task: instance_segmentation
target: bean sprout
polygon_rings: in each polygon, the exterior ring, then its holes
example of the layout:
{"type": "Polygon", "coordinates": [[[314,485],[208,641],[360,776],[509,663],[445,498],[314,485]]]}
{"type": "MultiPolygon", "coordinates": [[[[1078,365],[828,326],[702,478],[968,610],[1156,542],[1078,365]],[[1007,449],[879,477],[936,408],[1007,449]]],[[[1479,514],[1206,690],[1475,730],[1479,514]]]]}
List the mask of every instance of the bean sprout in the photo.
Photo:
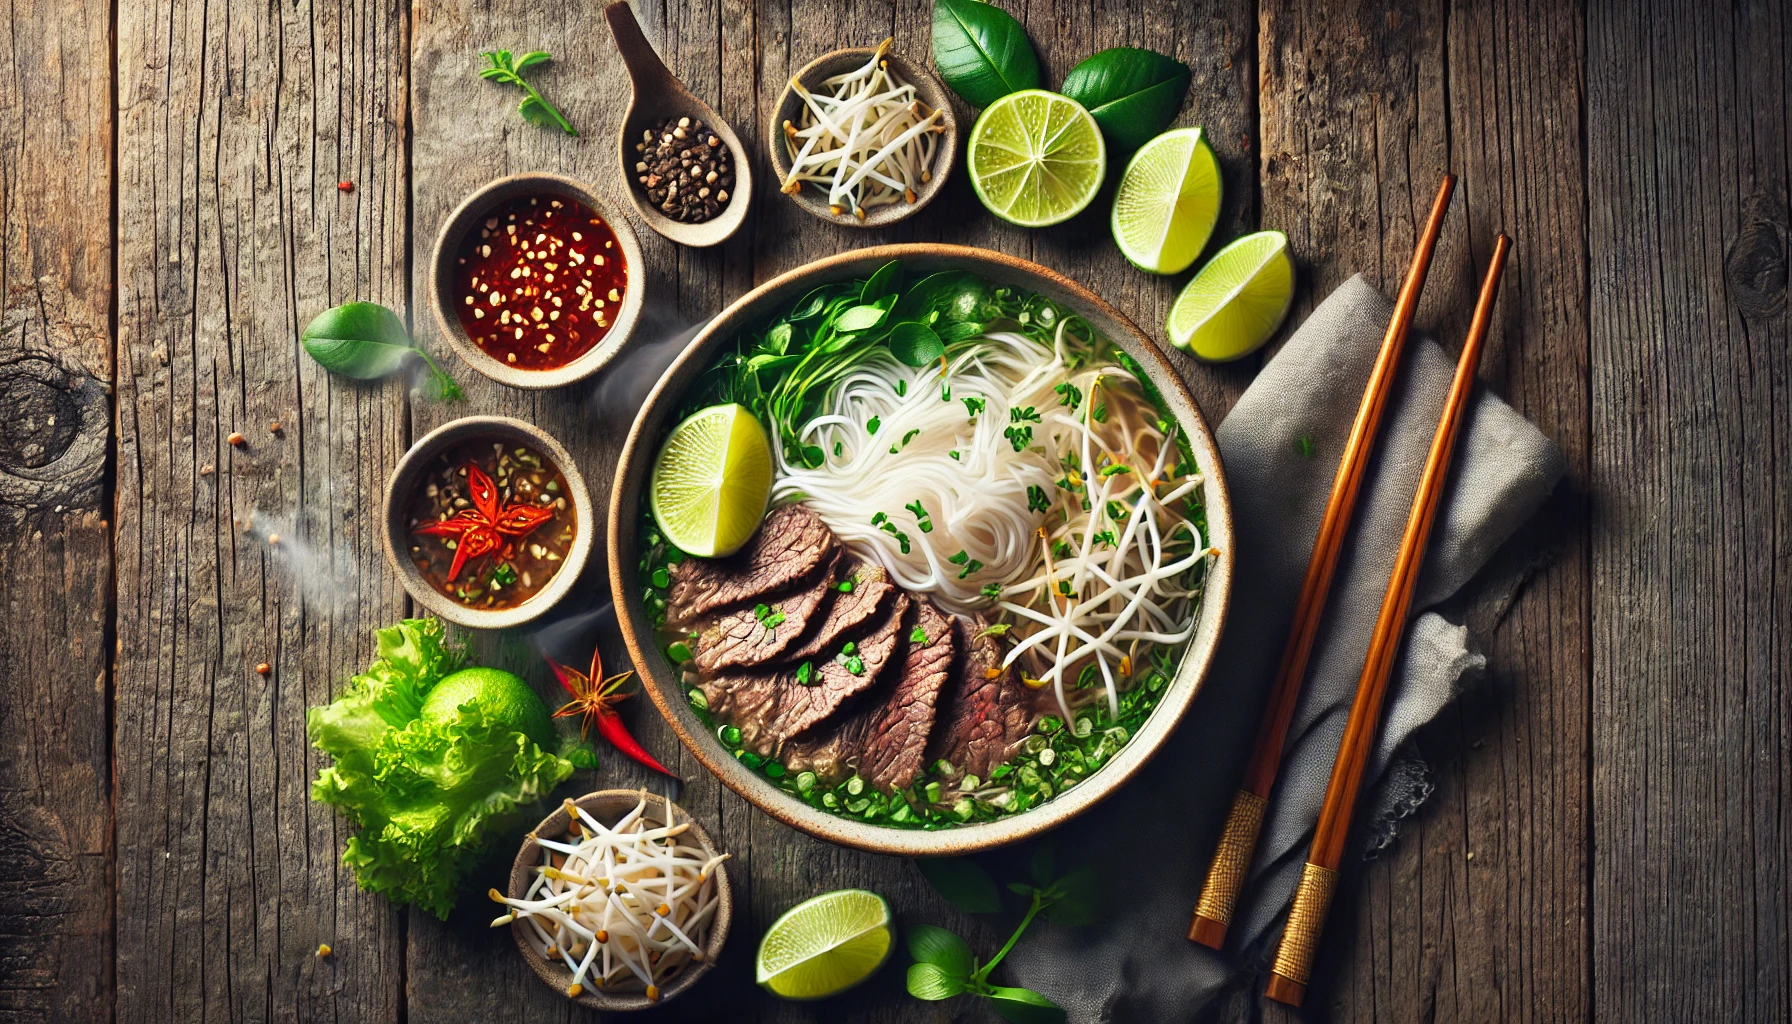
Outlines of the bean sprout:
{"type": "MultiPolygon", "coordinates": [[[[710,925],[721,898],[712,872],[728,855],[713,855],[676,841],[689,825],[654,825],[645,818],[647,799],[644,792],[640,804],[608,828],[569,799],[564,803],[574,823],[566,842],[536,836],[543,858],[523,899],[508,897],[492,888],[490,898],[513,909],[491,922],[494,928],[525,920],[540,952],[549,960],[561,960],[573,974],[565,994],[576,999],[587,980],[596,988],[644,992],[649,1000],[658,1001],[662,985],[678,975],[690,962],[703,962],[710,925]]],[[[664,817],[670,823],[673,809],[668,798],[664,817]]]]}
{"type": "Polygon", "coordinates": [[[931,180],[931,167],[944,126],[942,112],[922,105],[913,86],[890,69],[885,58],[892,41],[886,38],[863,67],[824,79],[819,85],[829,93],[812,92],[793,77],[790,88],[804,101],[799,121],[785,120],[782,127],[792,167],[781,188],[786,193],[799,192],[805,182],[827,186],[829,209],[836,217],[849,212],[863,221],[867,209],[902,201],[917,202],[916,187],[931,180]]]}

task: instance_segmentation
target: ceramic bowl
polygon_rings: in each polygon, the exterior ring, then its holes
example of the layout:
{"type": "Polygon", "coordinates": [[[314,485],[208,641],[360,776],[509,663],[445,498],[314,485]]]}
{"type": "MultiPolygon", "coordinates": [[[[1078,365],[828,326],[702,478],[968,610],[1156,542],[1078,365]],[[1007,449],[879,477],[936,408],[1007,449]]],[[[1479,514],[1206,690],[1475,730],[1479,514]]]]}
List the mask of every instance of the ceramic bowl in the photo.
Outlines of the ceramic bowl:
{"type": "MultiPolygon", "coordinates": [[[[917,190],[914,204],[901,201],[868,210],[863,221],[849,212],[837,215],[830,211],[825,191],[807,182],[799,192],[785,194],[803,210],[826,221],[865,229],[892,225],[922,210],[942,188],[954,165],[957,146],[957,126],[946,87],[923,65],[891,51],[884,56],[891,70],[915,87],[917,98],[928,108],[941,110],[945,127],[929,173],[930,180],[917,190]]],[[[803,109],[803,99],[787,84],[779,99],[766,131],[771,162],[779,183],[787,178],[793,165],[783,128],[786,119],[797,124],[803,109]]],[[[876,51],[875,46],[837,50],[823,55],[805,66],[792,77],[813,92],[821,89],[822,80],[864,65],[876,51]]]]}
{"type": "Polygon", "coordinates": [[[588,490],[569,452],[550,435],[530,423],[504,416],[475,416],[453,420],[420,438],[400,461],[386,487],[382,520],[386,558],[409,594],[429,612],[445,620],[472,628],[497,629],[517,626],[541,616],[572,589],[588,558],[594,541],[596,518],[588,490]],[[409,499],[441,452],[462,442],[485,437],[526,445],[545,455],[563,473],[575,513],[575,537],[561,567],[547,586],[521,605],[503,610],[471,609],[440,593],[422,576],[407,554],[411,536],[407,520],[409,499]]]}
{"type": "MultiPolygon", "coordinates": [[[[1076,282],[1043,266],[999,252],[939,244],[903,244],[867,248],[826,258],[784,274],[747,293],[712,320],[665,373],[639,412],[621,455],[613,485],[608,528],[609,571],[619,625],[645,689],[680,739],[723,783],[773,817],[814,836],[854,848],[902,856],[964,854],[1008,844],[1037,835],[1077,816],[1125,784],[1163,745],[1191,706],[1209,669],[1227,613],[1235,556],[1225,479],[1213,437],[1185,385],[1157,346],[1113,307],[1076,282]],[[720,353],[746,331],[820,284],[865,277],[892,259],[900,259],[910,280],[940,271],[967,270],[993,281],[1042,293],[1077,314],[1134,358],[1185,432],[1194,460],[1206,480],[1202,488],[1211,544],[1217,548],[1191,638],[1175,674],[1149,719],[1106,765],[1078,785],[1026,811],[991,821],[929,831],[881,826],[833,815],[799,800],[735,758],[689,706],[680,686],[679,673],[662,649],[642,601],[638,571],[642,501],[654,458],[688,389],[720,353]]],[[[1189,764],[1188,772],[1208,770],[1210,766],[1189,764]]]]}
{"type": "MultiPolygon", "coordinates": [[[[694,986],[712,968],[728,937],[732,914],[732,896],[727,877],[727,861],[713,869],[720,899],[707,941],[704,960],[689,965],[661,989],[658,1001],[650,1001],[644,993],[608,991],[585,984],[575,1002],[597,1011],[633,1011],[662,1005],[694,986]]],[[[652,824],[665,825],[667,802],[640,791],[619,789],[594,792],[577,799],[576,804],[599,823],[612,824],[635,807],[646,794],[647,802],[643,815],[652,824]]],[[[533,869],[542,862],[536,836],[557,837],[565,835],[571,824],[571,815],[563,804],[533,829],[522,845],[513,864],[507,894],[513,898],[522,898],[533,880],[533,869]]],[[[560,960],[548,960],[536,946],[537,938],[529,924],[521,920],[512,923],[512,935],[529,966],[545,983],[563,995],[571,983],[573,972],[560,960]]],[[[702,826],[677,804],[671,804],[672,824],[690,823],[684,838],[693,840],[709,857],[721,853],[702,826]]]]}
{"type": "Polygon", "coordinates": [[[521,389],[547,389],[567,385],[592,375],[612,360],[627,344],[640,317],[648,274],[635,233],[623,211],[605,202],[594,189],[570,177],[544,173],[523,173],[497,179],[473,193],[448,216],[437,237],[433,253],[433,284],[429,303],[440,331],[469,366],[497,382],[521,389]],[[462,239],[496,207],[513,199],[537,195],[560,196],[580,201],[598,213],[614,232],[625,263],[627,289],[609,331],[597,345],[569,364],[549,370],[520,369],[490,356],[468,337],[455,310],[454,271],[462,239]]]}

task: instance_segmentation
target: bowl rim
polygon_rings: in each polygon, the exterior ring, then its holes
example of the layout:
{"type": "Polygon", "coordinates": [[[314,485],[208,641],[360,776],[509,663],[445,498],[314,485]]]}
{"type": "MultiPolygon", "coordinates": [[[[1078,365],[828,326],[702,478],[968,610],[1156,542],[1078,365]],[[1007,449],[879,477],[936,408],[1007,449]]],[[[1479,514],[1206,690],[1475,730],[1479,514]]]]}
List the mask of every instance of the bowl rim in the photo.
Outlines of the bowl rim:
{"type": "MultiPolygon", "coordinates": [[[[576,798],[566,798],[525,836],[513,861],[506,892],[514,899],[527,890],[528,872],[537,862],[537,836],[544,831],[551,835],[565,832],[572,821],[566,805],[573,802],[602,822],[610,806],[631,807],[645,797],[647,806],[643,816],[663,824],[690,824],[688,832],[709,857],[723,853],[700,822],[680,805],[642,789],[597,790],[576,798]],[[661,820],[669,802],[673,821],[668,823],[661,820]]],[[[689,989],[714,967],[730,933],[733,905],[726,860],[715,867],[713,877],[717,880],[719,900],[703,960],[691,965],[661,991],[659,1000],[649,1001],[644,993],[619,994],[587,985],[575,999],[581,1006],[602,1011],[632,1011],[661,1006],[689,989]]],[[[512,922],[511,933],[525,961],[543,982],[563,995],[572,975],[563,964],[550,962],[530,945],[527,927],[521,919],[512,922]]]]}
{"type": "MultiPolygon", "coordinates": [[[[898,223],[923,210],[942,190],[954,167],[957,154],[958,128],[949,93],[939,78],[926,66],[898,52],[892,47],[884,57],[922,93],[930,93],[925,99],[942,112],[946,131],[929,172],[932,178],[918,191],[914,204],[891,204],[869,212],[863,222],[849,215],[833,216],[823,202],[807,198],[808,190],[795,194],[785,194],[798,208],[828,223],[863,229],[880,228],[898,223]]],[[[850,56],[860,63],[878,50],[877,46],[839,48],[820,55],[795,72],[779,94],[766,129],[766,142],[770,166],[777,183],[781,185],[790,168],[791,158],[784,151],[781,126],[795,97],[790,81],[802,81],[806,88],[811,79],[835,62],[843,62],[850,56]]]]}
{"type": "Polygon", "coordinates": [[[649,697],[686,748],[726,786],[770,816],[810,835],[852,848],[900,856],[961,855],[1008,845],[1041,834],[1081,814],[1132,779],[1169,739],[1194,702],[1211,667],[1229,608],[1231,579],[1235,561],[1230,502],[1215,439],[1185,383],[1157,345],[1116,308],[1067,276],[1031,261],[992,250],[935,243],[897,243],[838,253],[787,271],[743,295],[710,321],[662,376],[638,412],[618,460],[612,489],[607,536],[612,594],[625,644],[649,697]],[[815,809],[782,791],[730,755],[694,715],[683,696],[676,669],[659,649],[643,613],[636,581],[638,502],[653,460],[649,448],[693,375],[765,300],[796,288],[857,275],[850,269],[894,259],[975,262],[978,272],[998,282],[1020,282],[1060,300],[1101,327],[1141,365],[1184,426],[1195,461],[1203,473],[1210,546],[1219,549],[1210,567],[1194,633],[1175,675],[1146,722],[1116,756],[1082,784],[1024,812],[989,821],[928,831],[872,825],[815,809]]]}
{"type": "Polygon", "coordinates": [[[441,425],[417,440],[400,460],[386,484],[382,512],[382,537],[386,559],[412,598],[437,617],[472,629],[507,629],[537,619],[570,592],[584,568],[595,542],[596,518],[588,488],[569,452],[551,435],[533,424],[508,416],[480,415],[459,418],[441,425]],[[574,504],[576,536],[559,570],[546,587],[520,605],[502,610],[469,609],[435,590],[403,553],[400,538],[403,534],[408,493],[429,460],[445,447],[489,434],[516,438],[548,455],[565,478],[574,504]]]}
{"type": "Polygon", "coordinates": [[[587,378],[607,365],[630,341],[644,305],[644,292],[648,275],[639,243],[631,224],[589,184],[569,176],[546,172],[522,172],[495,178],[472,192],[448,214],[438,230],[431,257],[432,267],[428,303],[438,329],[466,365],[498,383],[525,390],[542,390],[564,386],[587,378]],[[600,215],[616,236],[625,262],[626,293],[610,330],[594,347],[570,363],[548,370],[533,370],[509,366],[488,355],[468,338],[457,314],[453,316],[452,267],[461,239],[487,207],[533,191],[561,195],[586,204],[600,215]]]}

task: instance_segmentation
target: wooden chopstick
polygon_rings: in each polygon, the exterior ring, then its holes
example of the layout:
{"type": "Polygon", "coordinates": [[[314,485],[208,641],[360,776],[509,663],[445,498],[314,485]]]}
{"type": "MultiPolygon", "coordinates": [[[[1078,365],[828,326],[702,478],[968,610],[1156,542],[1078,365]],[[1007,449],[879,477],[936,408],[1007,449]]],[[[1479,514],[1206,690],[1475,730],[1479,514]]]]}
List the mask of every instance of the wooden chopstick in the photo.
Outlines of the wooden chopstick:
{"type": "Polygon", "coordinates": [[[1456,178],[1446,172],[1418,243],[1343,452],[1310,558],[1258,736],[1203,885],[1188,934],[1189,940],[1220,949],[1250,864],[1313,644],[1379,425],[1453,191],[1456,178]]]}
{"type": "Polygon", "coordinates": [[[1440,506],[1456,440],[1465,419],[1483,345],[1511,242],[1502,232],[1498,237],[1444,408],[1419,484],[1374,632],[1319,817],[1316,832],[1273,965],[1266,995],[1293,1006],[1301,1005],[1336,881],[1358,793],[1377,737],[1388,680],[1399,650],[1430,533],[1440,506]]]}

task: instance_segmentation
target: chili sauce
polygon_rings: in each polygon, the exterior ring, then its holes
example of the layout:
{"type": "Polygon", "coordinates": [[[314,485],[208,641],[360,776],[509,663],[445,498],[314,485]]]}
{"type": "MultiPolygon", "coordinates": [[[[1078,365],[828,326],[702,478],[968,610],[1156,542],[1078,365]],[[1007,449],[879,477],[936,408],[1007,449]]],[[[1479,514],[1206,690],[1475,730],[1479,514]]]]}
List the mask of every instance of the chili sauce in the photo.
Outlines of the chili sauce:
{"type": "Polygon", "coordinates": [[[612,228],[590,207],[569,197],[546,194],[518,198],[493,209],[463,238],[454,277],[454,301],[466,336],[494,359],[527,370],[551,370],[567,365],[595,347],[609,331],[620,312],[628,284],[625,259],[612,228]]]}

